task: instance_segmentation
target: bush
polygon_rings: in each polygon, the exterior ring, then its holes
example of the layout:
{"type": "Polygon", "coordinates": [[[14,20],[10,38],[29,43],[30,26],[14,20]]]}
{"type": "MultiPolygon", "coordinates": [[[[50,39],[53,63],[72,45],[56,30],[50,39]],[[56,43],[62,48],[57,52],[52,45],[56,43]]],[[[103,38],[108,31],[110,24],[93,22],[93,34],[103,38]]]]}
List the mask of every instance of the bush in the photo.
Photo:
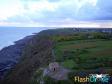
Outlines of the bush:
{"type": "Polygon", "coordinates": [[[73,69],[73,68],[77,68],[77,64],[72,60],[66,60],[63,62],[63,66],[66,68],[73,69]]]}
{"type": "Polygon", "coordinates": [[[44,79],[44,83],[47,84],[56,84],[55,80],[49,77],[50,76],[45,76],[44,79]]]}

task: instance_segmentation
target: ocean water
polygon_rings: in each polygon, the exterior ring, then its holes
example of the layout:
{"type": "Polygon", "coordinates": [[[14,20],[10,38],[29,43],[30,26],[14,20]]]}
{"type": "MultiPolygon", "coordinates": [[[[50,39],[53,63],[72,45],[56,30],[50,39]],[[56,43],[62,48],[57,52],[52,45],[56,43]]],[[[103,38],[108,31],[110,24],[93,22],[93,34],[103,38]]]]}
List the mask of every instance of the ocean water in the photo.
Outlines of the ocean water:
{"type": "Polygon", "coordinates": [[[26,36],[34,34],[32,33],[37,33],[43,30],[47,29],[49,28],[41,27],[42,28],[38,27],[0,27],[0,50],[5,47],[10,46],[8,45],[13,45],[15,41],[19,40],[25,37],[26,36]]]}

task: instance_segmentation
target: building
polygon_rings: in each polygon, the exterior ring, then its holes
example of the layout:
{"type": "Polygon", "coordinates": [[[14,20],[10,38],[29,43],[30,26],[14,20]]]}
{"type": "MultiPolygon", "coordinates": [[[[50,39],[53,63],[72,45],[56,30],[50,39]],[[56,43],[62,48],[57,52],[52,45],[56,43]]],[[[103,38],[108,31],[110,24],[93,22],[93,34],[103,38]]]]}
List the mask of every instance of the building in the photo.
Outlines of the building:
{"type": "Polygon", "coordinates": [[[59,70],[60,66],[59,67],[59,63],[55,62],[51,63],[49,65],[49,70],[54,72],[59,70]]]}

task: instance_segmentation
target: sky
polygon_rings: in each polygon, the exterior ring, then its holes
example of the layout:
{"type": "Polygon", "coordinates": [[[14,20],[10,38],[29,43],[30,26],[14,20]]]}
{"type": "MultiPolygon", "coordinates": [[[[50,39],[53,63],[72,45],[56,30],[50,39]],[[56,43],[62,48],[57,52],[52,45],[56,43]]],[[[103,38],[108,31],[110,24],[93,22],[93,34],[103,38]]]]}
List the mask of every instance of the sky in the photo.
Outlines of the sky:
{"type": "Polygon", "coordinates": [[[26,26],[30,27],[35,26],[41,27],[42,26],[46,27],[47,26],[80,26],[84,27],[88,26],[103,27],[107,26],[108,27],[112,27],[112,4],[111,6],[112,0],[0,0],[0,26],[26,26]]]}

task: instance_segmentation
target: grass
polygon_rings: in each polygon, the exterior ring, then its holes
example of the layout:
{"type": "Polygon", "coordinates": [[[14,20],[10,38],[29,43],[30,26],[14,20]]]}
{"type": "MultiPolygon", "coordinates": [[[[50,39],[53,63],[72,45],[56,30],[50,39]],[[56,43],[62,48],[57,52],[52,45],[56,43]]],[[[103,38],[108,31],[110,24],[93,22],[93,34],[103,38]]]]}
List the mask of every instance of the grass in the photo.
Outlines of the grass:
{"type": "Polygon", "coordinates": [[[112,40],[104,40],[98,39],[94,39],[92,40],[82,40],[68,41],[58,42],[54,48],[56,56],[56,60],[60,62],[63,62],[63,66],[67,67],[68,68],[73,68],[77,66],[75,65],[80,66],[77,68],[82,69],[94,69],[102,67],[111,67],[112,59],[112,40]]]}
{"type": "Polygon", "coordinates": [[[66,60],[61,64],[66,68],[72,69],[77,67],[77,64],[72,60],[66,60]]]}

